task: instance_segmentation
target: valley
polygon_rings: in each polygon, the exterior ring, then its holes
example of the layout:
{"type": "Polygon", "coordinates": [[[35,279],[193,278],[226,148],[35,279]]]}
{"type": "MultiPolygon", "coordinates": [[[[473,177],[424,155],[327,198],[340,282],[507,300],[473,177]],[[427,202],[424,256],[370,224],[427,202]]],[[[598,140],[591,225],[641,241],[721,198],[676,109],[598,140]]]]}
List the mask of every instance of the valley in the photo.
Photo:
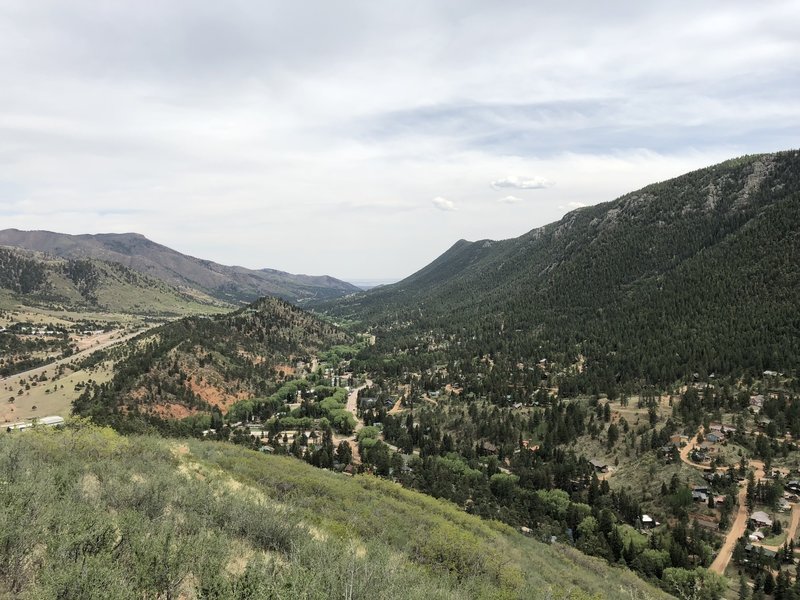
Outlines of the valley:
{"type": "MultiPolygon", "coordinates": [[[[184,493],[215,494],[213,484],[237,492],[222,502],[243,503],[255,514],[251,499],[266,496],[297,517],[290,535],[275,528],[256,540],[227,515],[224,528],[203,521],[232,548],[247,547],[244,571],[234,569],[218,585],[230,585],[251,568],[263,586],[257,547],[279,580],[307,567],[308,555],[296,555],[281,541],[303,535],[311,545],[331,543],[347,562],[347,547],[420,577],[420,590],[440,586],[432,597],[524,597],[541,585],[555,598],[735,598],[751,592],[787,600],[799,589],[795,552],[800,514],[800,345],[797,211],[800,200],[800,152],[740,158],[645,188],[605,204],[576,210],[560,221],[511,240],[460,242],[425,268],[400,282],[353,294],[284,300],[269,295],[241,306],[241,296],[184,297],[179,310],[141,312],[127,291],[127,310],[106,311],[101,287],[73,283],[82,299],[65,308],[53,304],[54,285],[74,259],[7,253],[7,307],[2,316],[9,353],[2,418],[7,422],[48,414],[80,417],[63,425],[1,436],[0,444],[44,452],[77,436],[92,446],[139,448],[142,471],[150,456],[170,455],[163,478],[180,474],[175,507],[190,503],[184,493]],[[558,564],[561,560],[585,565],[568,576],[558,564]],[[42,278],[20,277],[19,264],[42,278]]],[[[136,275],[129,281],[177,298],[177,289],[136,275]]],[[[114,500],[104,491],[93,506],[102,522],[114,500]]],[[[123,271],[93,261],[80,267],[97,274],[123,271]]],[[[328,589],[315,575],[296,589],[328,589]]],[[[169,526],[190,540],[193,533],[176,522],[169,526]]],[[[184,555],[174,568],[199,562],[184,555]]]]}

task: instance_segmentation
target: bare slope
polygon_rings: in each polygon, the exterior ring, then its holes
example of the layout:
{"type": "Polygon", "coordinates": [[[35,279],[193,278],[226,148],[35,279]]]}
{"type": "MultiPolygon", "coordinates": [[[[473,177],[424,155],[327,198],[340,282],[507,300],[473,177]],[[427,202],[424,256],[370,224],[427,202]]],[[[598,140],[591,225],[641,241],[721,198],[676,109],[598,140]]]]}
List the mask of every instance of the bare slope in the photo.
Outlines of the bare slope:
{"type": "Polygon", "coordinates": [[[227,266],[182,254],[136,233],[84,235],[72,235],[43,231],[25,231],[7,229],[0,232],[0,245],[14,246],[46,253],[65,258],[90,258],[119,263],[131,269],[161,280],[173,286],[193,288],[227,301],[251,301],[265,295],[275,296],[294,302],[316,299],[331,298],[358,291],[358,287],[328,276],[295,275],[271,269],[253,270],[237,266],[227,266]]]}

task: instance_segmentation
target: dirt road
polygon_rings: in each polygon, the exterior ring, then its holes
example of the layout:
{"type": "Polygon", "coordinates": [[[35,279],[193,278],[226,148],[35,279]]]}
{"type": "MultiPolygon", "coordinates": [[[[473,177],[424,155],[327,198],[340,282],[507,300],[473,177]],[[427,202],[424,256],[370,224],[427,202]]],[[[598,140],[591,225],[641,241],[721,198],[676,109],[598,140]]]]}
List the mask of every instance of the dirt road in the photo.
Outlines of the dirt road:
{"type": "Polygon", "coordinates": [[[697,446],[700,433],[699,430],[679,452],[681,461],[690,466],[696,469],[705,471],[710,469],[709,468],[694,462],[688,457],[692,449],[697,446]]]}
{"type": "MultiPolygon", "coordinates": [[[[742,485],[737,496],[738,502],[738,508],[736,516],[723,544],[709,569],[714,572],[723,575],[730,561],[735,544],[742,536],[747,528],[748,514],[746,502],[747,485],[742,485]]],[[[695,463],[689,459],[690,452],[697,444],[699,432],[680,451],[680,457],[683,462],[698,470],[709,471],[708,467],[695,463]]],[[[748,463],[754,469],[756,480],[764,479],[764,464],[760,461],[752,460],[748,463]]],[[[793,511],[793,532],[797,527],[795,520],[800,519],[800,512],[793,511]]]]}
{"type": "Polygon", "coordinates": [[[346,410],[352,413],[356,421],[355,433],[357,433],[364,425],[363,420],[358,415],[357,406],[358,408],[358,393],[362,390],[371,386],[373,382],[367,379],[365,383],[359,387],[352,390],[348,396],[346,406],[346,410]]]}
{"type": "Polygon", "coordinates": [[[35,368],[12,375],[0,380],[3,385],[10,385],[13,387],[18,384],[21,379],[26,379],[32,376],[37,376],[49,369],[64,365],[76,360],[80,360],[89,356],[96,352],[125,342],[142,333],[142,330],[121,337],[113,338],[110,333],[95,345],[71,355],[71,356],[57,360],[35,368]]]}
{"type": "Polygon", "coordinates": [[[738,508],[735,520],[730,530],[726,536],[725,540],[717,555],[709,568],[712,571],[718,574],[723,575],[732,555],[732,553],[737,541],[744,533],[747,527],[747,521],[748,513],[746,503],[746,485],[740,489],[738,496],[738,508]]]}
{"type": "Polygon", "coordinates": [[[348,396],[346,406],[346,410],[352,413],[356,421],[354,432],[351,436],[345,436],[335,435],[333,439],[335,445],[342,441],[347,441],[351,447],[354,464],[361,464],[361,458],[356,437],[357,433],[364,427],[364,422],[358,415],[357,406],[358,408],[358,393],[362,390],[371,386],[373,382],[370,380],[366,380],[366,383],[359,387],[352,390],[348,396]]]}
{"type": "MultiPolygon", "coordinates": [[[[123,336],[118,330],[115,337],[110,333],[96,339],[96,344],[72,355],[20,373],[15,374],[0,380],[0,386],[9,394],[17,400],[17,396],[11,391],[23,386],[30,377],[39,376],[46,373],[53,382],[55,371],[59,366],[68,364],[85,358],[99,351],[125,342],[139,334],[140,330],[123,336]]],[[[24,404],[27,399],[27,395],[25,398],[21,397],[14,404],[4,402],[0,407],[0,422],[10,422],[20,420],[32,416],[38,416],[38,412],[31,412],[31,407],[25,408],[24,404]]],[[[64,410],[57,410],[60,415],[64,410]]],[[[44,407],[39,406],[39,411],[44,407]]]]}

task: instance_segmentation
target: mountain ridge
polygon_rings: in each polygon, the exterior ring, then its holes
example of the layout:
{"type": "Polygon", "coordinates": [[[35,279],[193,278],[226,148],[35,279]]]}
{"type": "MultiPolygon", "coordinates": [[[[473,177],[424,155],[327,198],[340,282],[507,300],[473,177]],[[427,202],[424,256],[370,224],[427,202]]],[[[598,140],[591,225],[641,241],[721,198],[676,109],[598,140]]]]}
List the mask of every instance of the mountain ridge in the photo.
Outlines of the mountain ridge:
{"type": "Polygon", "coordinates": [[[181,289],[115,262],[84,258],[66,259],[16,247],[0,245],[0,289],[14,301],[22,305],[67,308],[80,311],[97,310],[119,313],[154,316],[177,316],[199,312],[219,312],[231,308],[230,304],[224,303],[197,290],[181,289]]]}
{"type": "Polygon", "coordinates": [[[0,245],[13,246],[66,258],[91,258],[120,263],[129,268],[177,287],[190,287],[224,301],[237,303],[253,301],[266,294],[295,302],[302,302],[314,298],[329,298],[358,291],[356,286],[329,276],[297,275],[273,269],[254,270],[239,266],[229,266],[184,254],[151,240],[140,233],[110,233],[73,235],[41,230],[27,231],[15,229],[0,230],[0,245]]]}
{"type": "Polygon", "coordinates": [[[317,305],[335,318],[353,319],[397,338],[401,331],[417,337],[425,330],[440,338],[454,331],[471,332],[517,358],[543,352],[560,356],[563,365],[575,364],[579,355],[588,356],[594,370],[605,381],[636,378],[666,383],[694,373],[796,369],[800,325],[791,299],[800,296],[800,244],[795,215],[800,213],[800,152],[788,151],[738,158],[645,187],[608,202],[576,209],[560,220],[507,240],[459,241],[424,268],[395,284],[317,305]],[[659,356],[648,345],[659,345],[670,358],[659,356]]]}

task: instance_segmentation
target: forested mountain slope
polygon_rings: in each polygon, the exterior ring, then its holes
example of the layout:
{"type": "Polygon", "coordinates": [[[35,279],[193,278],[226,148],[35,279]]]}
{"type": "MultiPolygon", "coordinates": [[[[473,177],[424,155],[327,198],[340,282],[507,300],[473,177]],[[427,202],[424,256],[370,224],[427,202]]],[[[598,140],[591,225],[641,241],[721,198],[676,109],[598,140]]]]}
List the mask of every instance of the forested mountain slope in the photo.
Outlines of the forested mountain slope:
{"type": "Polygon", "coordinates": [[[800,223],[800,151],[739,158],[639,190],[614,201],[573,211],[561,220],[514,239],[498,241],[459,242],[425,268],[399,283],[323,304],[319,310],[374,326],[387,347],[414,348],[426,334],[437,343],[457,341],[464,355],[498,351],[513,360],[537,357],[560,358],[567,364],[585,359],[585,377],[600,388],[616,380],[640,379],[668,383],[696,372],[733,374],[765,370],[796,371],[800,357],[800,223]]]}
{"type": "Polygon", "coordinates": [[[294,302],[312,299],[330,298],[358,291],[357,286],[326,276],[295,275],[271,269],[253,270],[235,266],[227,266],[185,255],[135,233],[86,235],[72,235],[43,231],[25,231],[7,229],[0,232],[0,245],[13,246],[46,253],[64,258],[90,258],[119,263],[131,269],[161,280],[173,286],[192,288],[229,302],[252,301],[264,295],[276,296],[294,302]]]}
{"type": "Polygon", "coordinates": [[[89,388],[74,405],[76,414],[91,416],[98,422],[114,424],[127,431],[143,427],[143,423],[209,413],[216,408],[220,414],[238,400],[270,392],[278,380],[293,373],[297,360],[309,361],[312,356],[334,345],[351,341],[346,333],[306,312],[281,300],[267,297],[233,313],[211,317],[189,317],[168,323],[130,342],[125,351],[129,354],[116,364],[114,377],[110,383],[89,388]]]}
{"type": "Polygon", "coordinates": [[[88,259],[61,259],[14,248],[0,246],[0,290],[6,290],[13,300],[25,305],[46,306],[82,310],[97,310],[119,313],[172,316],[202,312],[213,312],[223,310],[227,305],[200,292],[180,290],[157,279],[144,275],[117,263],[88,259]]]}
{"type": "Polygon", "coordinates": [[[370,476],[349,477],[313,468],[293,458],[268,456],[228,444],[187,440],[183,442],[143,436],[122,437],[108,429],[74,423],[62,431],[37,430],[0,436],[0,535],[0,597],[104,599],[163,598],[264,598],[485,599],[546,598],[553,600],[660,599],[669,597],[625,571],[561,545],[550,546],[522,536],[509,527],[462,513],[457,507],[370,476]]]}

